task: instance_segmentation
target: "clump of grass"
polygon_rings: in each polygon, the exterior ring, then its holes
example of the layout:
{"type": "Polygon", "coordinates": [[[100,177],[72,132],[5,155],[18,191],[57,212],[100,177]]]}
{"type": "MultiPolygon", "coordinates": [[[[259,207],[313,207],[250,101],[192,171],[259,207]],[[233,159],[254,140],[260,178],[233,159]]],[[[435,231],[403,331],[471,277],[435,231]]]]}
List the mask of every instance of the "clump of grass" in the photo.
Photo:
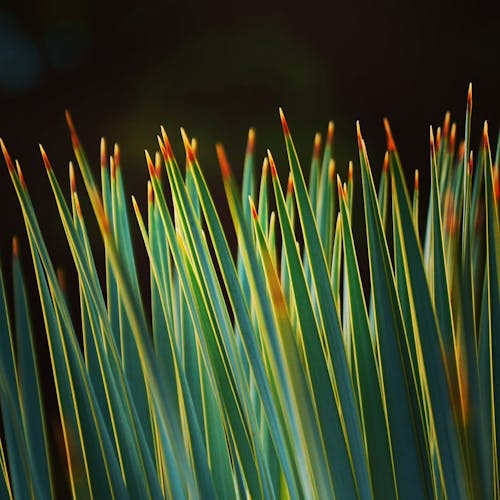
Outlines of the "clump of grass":
{"type": "Polygon", "coordinates": [[[0,403],[5,437],[0,443],[0,497],[53,498],[58,472],[53,470],[34,337],[46,331],[63,437],[68,478],[72,496],[104,498],[446,498],[494,498],[499,494],[497,433],[499,382],[500,324],[499,141],[493,162],[487,123],[474,158],[470,143],[472,96],[469,88],[464,139],[457,144],[457,131],[448,113],[435,134],[430,130],[430,193],[424,232],[419,232],[419,173],[409,194],[396,145],[387,120],[387,151],[377,189],[359,124],[357,132],[367,237],[354,241],[352,229],[353,193],[352,163],[346,184],[336,175],[333,154],[333,124],[329,125],[324,149],[317,135],[307,184],[284,114],[280,112],[291,177],[284,190],[271,151],[265,160],[257,187],[253,129],[249,134],[240,189],[221,145],[216,146],[223,182],[238,243],[236,260],[232,256],[225,231],[196,156],[196,145],[182,129],[187,169],[180,170],[164,128],[158,138],[160,153],[145,158],[149,172],[147,214],[142,214],[134,197],[132,204],[149,259],[151,316],[146,314],[135,260],[118,147],[108,161],[105,141],[101,143],[100,182],[96,180],[68,113],[67,117],[76,159],[105,245],[105,289],[101,287],[74,170],[71,164],[69,202],[42,147],[41,152],[78,277],[80,312],[73,317],[50,257],[20,165],[13,162],[2,141],[3,154],[22,210],[45,325],[31,323],[16,238],[13,247],[13,312],[9,310],[2,280],[0,312],[0,403]],[[369,260],[369,294],[363,288],[356,247],[366,246],[369,260]]]}

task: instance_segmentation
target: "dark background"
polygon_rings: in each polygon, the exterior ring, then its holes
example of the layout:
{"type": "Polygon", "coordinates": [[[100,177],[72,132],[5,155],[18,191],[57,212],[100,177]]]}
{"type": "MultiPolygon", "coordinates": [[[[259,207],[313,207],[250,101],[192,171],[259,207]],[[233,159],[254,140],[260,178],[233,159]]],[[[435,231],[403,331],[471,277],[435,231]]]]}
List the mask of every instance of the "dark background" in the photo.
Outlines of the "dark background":
{"type": "MultiPolygon", "coordinates": [[[[329,118],[335,121],[335,153],[338,170],[345,179],[348,160],[356,161],[355,120],[360,119],[375,175],[379,174],[386,143],[381,119],[388,115],[409,180],[419,167],[423,193],[427,189],[428,149],[428,126],[441,124],[445,111],[450,110],[462,136],[468,82],[474,82],[473,146],[478,144],[483,119],[489,119],[491,135],[495,136],[500,119],[499,78],[500,21],[495,8],[484,2],[426,4],[420,1],[363,3],[330,1],[327,5],[303,1],[299,8],[288,2],[270,4],[257,1],[162,3],[46,0],[39,2],[0,2],[0,133],[12,155],[20,160],[55,265],[65,267],[72,306],[78,305],[75,293],[77,282],[37,144],[42,142],[62,183],[67,182],[67,164],[73,156],[63,110],[69,108],[88,154],[98,172],[99,138],[120,142],[126,186],[145,207],[147,171],[144,159],[144,147],[154,151],[160,124],[165,124],[181,164],[184,154],[178,131],[181,125],[199,141],[199,158],[223,214],[227,215],[214,148],[216,140],[224,143],[234,170],[240,176],[248,126],[257,128],[257,156],[262,159],[268,146],[273,151],[283,181],[287,176],[286,158],[277,108],[283,106],[304,167],[308,168],[315,131],[325,133],[329,118]]],[[[8,289],[10,285],[10,250],[12,234],[19,234],[27,278],[33,280],[23,222],[8,172],[0,159],[0,254],[8,289]]],[[[33,285],[33,318],[40,334],[42,370],[49,370],[42,326],[33,285]]],[[[138,235],[135,248],[143,264],[139,267],[147,276],[146,257],[138,235]]],[[[103,255],[95,225],[90,224],[97,257],[103,255]]],[[[363,218],[356,205],[354,217],[361,233],[363,218]]],[[[360,200],[360,178],[355,167],[356,197],[360,200]]],[[[54,408],[54,394],[48,389],[46,397],[49,406],[54,408]]],[[[83,208],[92,219],[88,203],[83,208]]]]}

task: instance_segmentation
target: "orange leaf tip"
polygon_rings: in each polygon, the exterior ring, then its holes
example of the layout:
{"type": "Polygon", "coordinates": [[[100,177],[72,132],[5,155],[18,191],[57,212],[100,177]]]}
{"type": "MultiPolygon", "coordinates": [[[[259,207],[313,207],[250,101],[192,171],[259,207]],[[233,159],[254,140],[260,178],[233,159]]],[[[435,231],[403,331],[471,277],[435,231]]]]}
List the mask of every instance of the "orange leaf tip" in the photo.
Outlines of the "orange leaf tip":
{"type": "Polygon", "coordinates": [[[268,158],[271,171],[272,178],[276,178],[277,176],[277,169],[272,155],[269,149],[267,151],[267,158],[268,158]]]}
{"type": "Polygon", "coordinates": [[[291,195],[293,192],[294,187],[293,176],[291,172],[289,174],[287,185],[287,193],[291,195]]]}
{"type": "Polygon", "coordinates": [[[22,170],[21,169],[19,162],[16,160],[15,162],[18,175],[21,186],[25,191],[27,188],[27,187],[22,170]]]}
{"type": "Polygon", "coordinates": [[[489,144],[488,127],[488,122],[486,121],[484,122],[483,131],[483,144],[485,148],[486,149],[488,150],[490,146],[489,144]]]}
{"type": "Polygon", "coordinates": [[[269,162],[267,157],[264,157],[262,167],[262,177],[266,179],[267,175],[269,168],[269,162]]]}
{"type": "Polygon", "coordinates": [[[330,159],[328,167],[328,176],[330,181],[333,181],[335,174],[336,166],[335,161],[334,159],[330,159]]]}
{"type": "Polygon", "coordinates": [[[442,134],[441,127],[438,127],[436,133],[435,149],[438,150],[439,150],[441,141],[442,134]]]}
{"type": "Polygon", "coordinates": [[[415,170],[414,183],[414,187],[415,191],[418,191],[419,189],[419,170],[417,169],[415,170]]]}
{"type": "Polygon", "coordinates": [[[70,187],[71,193],[75,193],[76,191],[76,181],[73,163],[70,160],[69,165],[69,171],[70,187]]]}
{"type": "Polygon", "coordinates": [[[453,123],[451,127],[449,145],[449,151],[452,152],[454,151],[456,142],[456,123],[453,123]]]}
{"type": "Polygon", "coordinates": [[[388,119],[384,117],[383,121],[387,139],[387,150],[390,152],[396,151],[396,147],[395,143],[389,123],[388,119]]]}
{"type": "Polygon", "coordinates": [[[102,137],[100,143],[100,156],[101,168],[105,169],[106,167],[107,169],[107,151],[106,142],[104,137],[102,137]]]}
{"type": "Polygon", "coordinates": [[[0,146],[2,150],[3,155],[9,171],[12,172],[15,168],[9,153],[8,152],[2,139],[0,137],[0,146]]]}
{"type": "Polygon", "coordinates": [[[387,172],[389,167],[389,155],[387,150],[384,155],[383,166],[383,172],[387,172]]]}
{"type": "Polygon", "coordinates": [[[247,143],[246,150],[246,154],[249,155],[253,154],[255,146],[255,130],[253,127],[249,129],[247,143]]]}
{"type": "Polygon", "coordinates": [[[109,157],[110,173],[111,178],[113,181],[116,177],[116,167],[113,155],[109,157]]]}
{"type": "Polygon", "coordinates": [[[154,201],[154,192],[151,181],[148,181],[147,183],[147,187],[148,203],[152,204],[154,201]]]}
{"type": "Polygon", "coordinates": [[[173,151],[167,134],[165,129],[162,125],[161,127],[161,131],[163,142],[165,153],[163,153],[165,157],[166,160],[168,161],[173,158],[173,151]]]}
{"type": "Polygon", "coordinates": [[[442,133],[443,131],[443,136],[444,138],[448,138],[448,137],[450,126],[451,115],[449,111],[447,111],[444,119],[442,133]]]}
{"type": "Polygon", "coordinates": [[[284,135],[287,136],[291,135],[290,134],[289,128],[282,109],[280,106],[279,111],[280,117],[284,135]]]}
{"type": "Polygon", "coordinates": [[[184,129],[181,126],[181,133],[186,153],[188,164],[191,164],[195,162],[195,155],[191,146],[190,142],[184,129]]]}
{"type": "Polygon", "coordinates": [[[227,159],[227,157],[224,148],[221,143],[217,143],[216,146],[216,151],[222,175],[224,179],[230,177],[231,173],[231,168],[227,159]]]}
{"type": "Polygon", "coordinates": [[[337,175],[337,186],[339,199],[343,199],[344,197],[344,193],[342,184],[341,179],[339,175],[337,175]]]}
{"type": "Polygon", "coordinates": [[[313,158],[318,159],[320,155],[321,145],[321,134],[316,132],[314,140],[313,154],[313,158]]]}
{"type": "Polygon", "coordinates": [[[48,171],[52,170],[52,168],[50,162],[42,145],[40,144],[39,143],[39,148],[41,153],[42,159],[46,169],[48,171]]]}
{"type": "Polygon", "coordinates": [[[330,145],[333,143],[334,131],[334,125],[333,121],[331,121],[328,123],[327,136],[327,144],[330,145]]]}
{"type": "Polygon", "coordinates": [[[435,154],[435,146],[434,135],[433,130],[431,125],[429,129],[430,148],[432,157],[434,158],[435,154]]]}
{"type": "Polygon", "coordinates": [[[353,162],[351,161],[349,161],[348,170],[348,181],[351,182],[352,182],[353,176],[353,162]]]}
{"type": "Polygon", "coordinates": [[[12,253],[15,258],[18,258],[19,254],[19,241],[17,236],[15,235],[14,234],[12,241],[12,253]]]}
{"type": "Polygon", "coordinates": [[[363,142],[362,135],[361,133],[359,120],[357,120],[356,123],[356,131],[357,135],[358,147],[360,150],[363,150],[363,142]]]}
{"type": "Polygon", "coordinates": [[[148,151],[146,149],[145,151],[145,155],[148,168],[149,172],[151,178],[154,178],[156,173],[155,168],[148,151]]]}
{"type": "Polygon", "coordinates": [[[114,145],[114,152],[113,157],[114,155],[115,168],[117,169],[121,168],[121,157],[120,148],[118,144],[116,142],[114,145]]]}
{"type": "Polygon", "coordinates": [[[198,143],[197,139],[193,137],[191,141],[191,148],[195,157],[196,157],[198,148],[198,143]]]}
{"type": "Polygon", "coordinates": [[[473,151],[471,150],[469,155],[468,164],[468,171],[469,175],[472,175],[473,171],[473,151]]]}
{"type": "Polygon", "coordinates": [[[72,143],[74,148],[77,149],[80,147],[80,144],[72,118],[70,113],[69,110],[65,110],[65,115],[68,127],[70,132],[72,143]]]}
{"type": "Polygon", "coordinates": [[[469,113],[471,112],[472,108],[472,83],[469,83],[467,98],[467,106],[469,113]]]}
{"type": "Polygon", "coordinates": [[[254,203],[251,197],[249,196],[249,200],[251,211],[252,217],[255,221],[258,217],[258,214],[254,203]]]}

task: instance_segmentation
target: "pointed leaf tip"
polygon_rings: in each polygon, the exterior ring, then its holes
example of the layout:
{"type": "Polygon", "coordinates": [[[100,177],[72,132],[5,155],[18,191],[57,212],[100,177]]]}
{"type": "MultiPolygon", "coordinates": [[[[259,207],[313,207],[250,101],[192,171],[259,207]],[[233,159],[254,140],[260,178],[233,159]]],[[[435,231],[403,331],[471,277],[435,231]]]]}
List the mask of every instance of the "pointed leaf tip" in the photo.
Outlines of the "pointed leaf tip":
{"type": "Polygon", "coordinates": [[[17,236],[15,235],[14,234],[12,241],[12,254],[14,258],[18,258],[19,254],[19,241],[17,236]]]}
{"type": "Polygon", "coordinates": [[[195,159],[195,155],[191,146],[190,142],[186,133],[184,129],[181,126],[181,134],[183,141],[186,153],[188,164],[190,164],[194,163],[195,159]]]}
{"type": "Polygon", "coordinates": [[[348,181],[352,181],[353,177],[353,162],[351,161],[349,161],[348,170],[348,181]]]}
{"type": "Polygon", "coordinates": [[[313,153],[313,157],[317,159],[320,155],[321,145],[321,135],[320,133],[316,133],[315,135],[314,142],[313,153]]]}
{"type": "Polygon", "coordinates": [[[70,189],[72,194],[76,192],[76,181],[73,163],[70,160],[69,165],[69,173],[70,185],[70,189]]]}
{"type": "Polygon", "coordinates": [[[155,173],[156,173],[154,165],[148,151],[146,149],[145,152],[145,156],[149,172],[150,176],[152,179],[155,178],[155,173]]]}
{"type": "Polygon", "coordinates": [[[117,142],[114,145],[114,151],[113,155],[115,164],[115,168],[119,169],[120,167],[121,169],[121,157],[120,148],[117,142]]]}
{"type": "Polygon", "coordinates": [[[224,148],[221,143],[217,143],[216,146],[216,151],[223,178],[227,178],[230,177],[231,173],[231,168],[227,159],[227,157],[224,148]]]}
{"type": "Polygon", "coordinates": [[[432,158],[436,157],[435,156],[435,146],[434,135],[432,126],[430,126],[429,129],[429,133],[430,147],[432,158]]]}
{"type": "Polygon", "coordinates": [[[387,139],[387,151],[392,152],[396,151],[396,147],[395,143],[389,123],[388,119],[384,117],[383,121],[387,139]]]}
{"type": "Polygon", "coordinates": [[[43,162],[47,171],[53,170],[52,169],[50,162],[42,145],[40,144],[39,143],[39,147],[41,154],[43,162]]]}
{"type": "Polygon", "coordinates": [[[442,132],[443,130],[443,136],[444,138],[448,138],[449,131],[450,127],[451,113],[448,111],[447,111],[444,118],[443,127],[442,132]]]}
{"type": "Polygon", "coordinates": [[[363,149],[363,141],[361,132],[360,127],[360,123],[358,119],[356,122],[356,128],[358,147],[361,152],[363,149]]]}
{"type": "Polygon", "coordinates": [[[419,170],[417,169],[415,170],[414,181],[414,187],[415,191],[418,191],[419,189],[419,170]]]}
{"type": "Polygon", "coordinates": [[[102,137],[100,143],[100,156],[101,168],[103,169],[107,168],[107,152],[106,141],[104,137],[102,137]]]}
{"type": "Polygon", "coordinates": [[[248,198],[251,210],[251,212],[253,220],[257,220],[258,218],[258,214],[254,203],[250,195],[248,198]]]}
{"type": "Polygon", "coordinates": [[[77,149],[79,148],[80,144],[76,131],[70,112],[66,108],[65,113],[66,121],[70,132],[72,143],[74,148],[77,149]]]}
{"type": "Polygon", "coordinates": [[[484,122],[483,131],[483,144],[486,150],[488,150],[490,146],[489,144],[488,127],[488,122],[486,121],[484,122]]]}
{"type": "Polygon", "coordinates": [[[472,108],[472,82],[469,83],[467,98],[467,103],[468,111],[470,112],[472,108]]]}
{"type": "Polygon", "coordinates": [[[280,106],[279,111],[280,117],[284,135],[287,136],[291,135],[290,134],[289,128],[283,112],[283,110],[280,106]]]}
{"type": "Polygon", "coordinates": [[[14,163],[13,163],[10,155],[7,150],[5,145],[2,139],[0,137],[0,146],[2,150],[3,155],[9,171],[11,172],[14,171],[14,163]]]}
{"type": "Polygon", "coordinates": [[[471,150],[469,155],[468,166],[468,171],[469,175],[472,175],[473,171],[473,151],[471,150]]]}
{"type": "Polygon", "coordinates": [[[294,186],[293,177],[291,171],[289,174],[287,185],[287,193],[289,194],[293,194],[294,186]]]}
{"type": "Polygon", "coordinates": [[[383,166],[383,172],[387,172],[389,167],[389,155],[387,150],[384,155],[383,166]]]}
{"type": "Polygon", "coordinates": [[[328,168],[328,172],[329,180],[331,181],[334,179],[336,167],[335,161],[334,159],[330,159],[328,168]]]}
{"type": "Polygon", "coordinates": [[[165,149],[165,153],[163,153],[167,161],[171,160],[174,156],[170,141],[166,132],[165,128],[162,126],[160,128],[164,147],[165,149]]]}
{"type": "Polygon", "coordinates": [[[328,125],[327,134],[327,142],[330,146],[332,144],[334,135],[334,123],[333,121],[329,121],[328,125]]]}
{"type": "Polygon", "coordinates": [[[267,158],[268,158],[271,171],[272,178],[278,177],[277,176],[277,169],[273,158],[271,153],[269,149],[267,151],[267,158]]]}
{"type": "Polygon", "coordinates": [[[451,127],[449,145],[449,151],[450,153],[454,151],[456,142],[456,123],[453,123],[451,127]]]}
{"type": "Polygon", "coordinates": [[[246,150],[246,154],[249,155],[253,154],[255,146],[255,130],[253,127],[249,129],[247,143],[246,150]]]}

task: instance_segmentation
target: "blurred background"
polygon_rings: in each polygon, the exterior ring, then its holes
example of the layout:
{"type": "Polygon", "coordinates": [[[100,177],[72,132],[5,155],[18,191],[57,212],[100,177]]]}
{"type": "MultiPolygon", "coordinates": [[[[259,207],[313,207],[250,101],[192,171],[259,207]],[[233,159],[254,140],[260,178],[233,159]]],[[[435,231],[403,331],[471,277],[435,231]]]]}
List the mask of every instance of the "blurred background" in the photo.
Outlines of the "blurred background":
{"type": "MultiPolygon", "coordinates": [[[[486,3],[477,1],[468,5],[447,0],[430,6],[416,0],[363,3],[330,1],[327,5],[305,2],[298,9],[290,2],[193,2],[163,3],[48,0],[37,2],[5,1],[0,2],[0,133],[13,157],[20,160],[55,265],[65,268],[70,302],[77,307],[77,281],[37,145],[42,142],[62,183],[67,182],[67,166],[73,155],[63,109],[69,108],[89,157],[98,173],[100,136],[120,144],[126,187],[145,206],[147,171],[144,159],[144,147],[154,152],[160,124],[165,125],[181,164],[184,156],[178,128],[182,126],[199,141],[199,158],[224,217],[227,213],[214,146],[216,141],[223,141],[236,174],[240,177],[248,126],[257,127],[257,157],[262,159],[268,147],[273,151],[283,182],[287,177],[286,156],[278,115],[278,105],[283,107],[305,169],[309,167],[314,133],[319,130],[324,137],[329,119],[335,120],[335,155],[339,172],[345,180],[349,159],[355,160],[356,197],[361,201],[354,122],[359,118],[375,175],[380,173],[386,143],[381,119],[388,115],[409,181],[416,167],[421,170],[422,203],[426,202],[428,159],[428,127],[441,125],[446,110],[450,110],[462,136],[468,82],[474,82],[473,147],[478,145],[483,119],[490,120],[490,134],[495,136],[499,123],[500,42],[499,17],[486,3]]],[[[0,255],[8,289],[10,285],[10,250],[12,234],[19,234],[26,275],[33,280],[24,227],[11,181],[0,159],[0,255]]],[[[33,322],[39,327],[42,370],[49,370],[41,317],[33,287],[33,322]]],[[[146,256],[138,235],[135,248],[147,277],[146,256]]],[[[97,255],[103,255],[95,225],[90,224],[97,255]]],[[[364,216],[355,207],[354,219],[360,233],[364,216]]],[[[54,409],[53,391],[46,393],[47,404],[54,409]]],[[[83,210],[92,217],[87,202],[83,210]]]]}

